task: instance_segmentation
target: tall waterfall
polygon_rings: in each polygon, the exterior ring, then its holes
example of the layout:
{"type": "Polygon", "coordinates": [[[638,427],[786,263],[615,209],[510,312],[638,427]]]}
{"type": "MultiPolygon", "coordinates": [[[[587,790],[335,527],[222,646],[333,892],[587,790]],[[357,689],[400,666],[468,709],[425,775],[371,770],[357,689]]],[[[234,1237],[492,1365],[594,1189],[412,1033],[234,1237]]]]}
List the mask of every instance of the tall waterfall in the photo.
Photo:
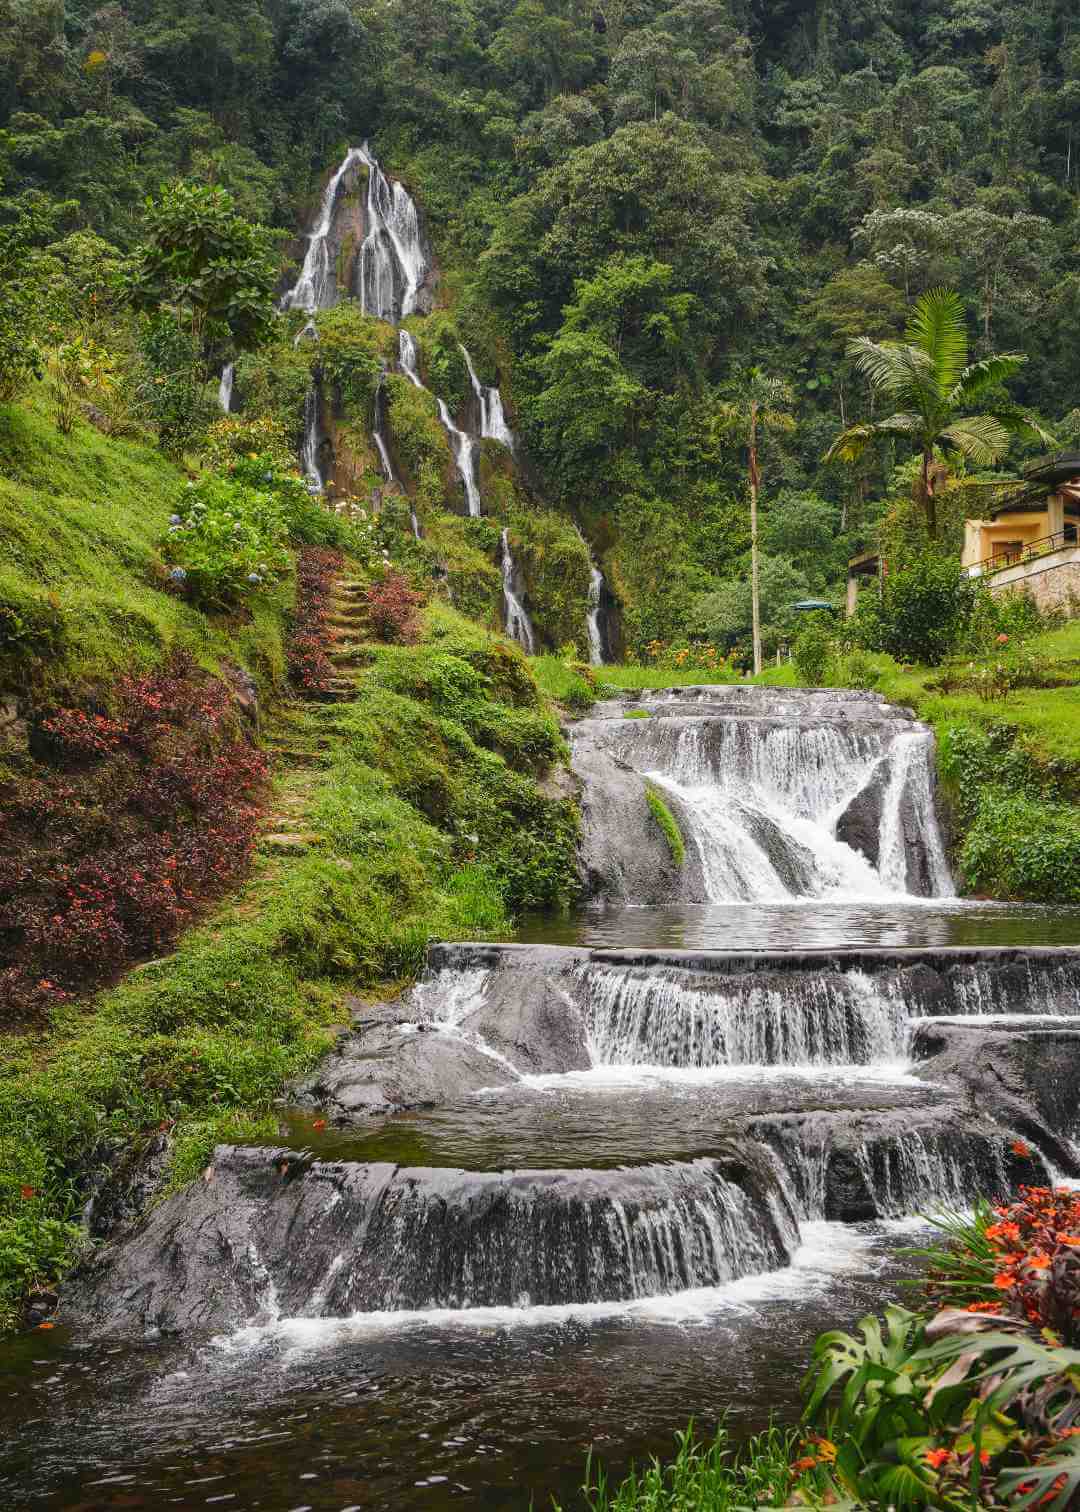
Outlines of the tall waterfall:
{"type": "Polygon", "coordinates": [[[480,420],[480,437],[494,439],[513,451],[514,439],[505,418],[499,387],[481,385],[475,370],[470,355],[462,344],[460,348],[465,361],[470,381],[477,403],[480,420]]]}
{"type": "MultiPolygon", "coordinates": [[[[689,855],[683,878],[684,901],[784,900],[799,896],[861,899],[914,894],[944,896],[953,891],[932,799],[932,733],[870,695],[857,693],[799,694],[761,688],[720,688],[674,691],[640,703],[641,719],[624,720],[621,705],[580,723],[573,732],[574,764],[584,781],[585,855],[596,842],[596,874],[612,878],[614,856],[626,878],[640,865],[641,820],[612,795],[623,783],[618,771],[632,769],[664,792],[683,830],[689,855]]],[[[632,885],[620,895],[625,902],[658,901],[635,896],[632,885]]]]}
{"type": "Polygon", "coordinates": [[[366,143],[354,152],[368,168],[368,188],[366,204],[366,234],[359,256],[359,298],[363,311],[395,325],[417,309],[417,296],[429,267],[421,238],[419,215],[415,202],[400,181],[389,181],[366,143]]]}
{"type": "Polygon", "coordinates": [[[283,297],[280,304],[281,310],[300,309],[313,313],[334,304],[337,296],[337,281],[329,250],[329,239],[343,181],[357,163],[369,161],[363,149],[351,148],[324,190],[318,218],[308,236],[308,246],[297,282],[283,297]]]}
{"type": "Polygon", "coordinates": [[[504,614],[507,633],[523,647],[528,655],[535,654],[536,638],[530,617],[522,601],[519,576],[510,545],[508,529],[504,529],[501,534],[501,561],[504,614]]]}
{"type": "Polygon", "coordinates": [[[231,412],[232,401],[234,385],[235,367],[234,363],[230,362],[223,367],[221,374],[218,391],[218,403],[222,411],[226,414],[231,412]]]}

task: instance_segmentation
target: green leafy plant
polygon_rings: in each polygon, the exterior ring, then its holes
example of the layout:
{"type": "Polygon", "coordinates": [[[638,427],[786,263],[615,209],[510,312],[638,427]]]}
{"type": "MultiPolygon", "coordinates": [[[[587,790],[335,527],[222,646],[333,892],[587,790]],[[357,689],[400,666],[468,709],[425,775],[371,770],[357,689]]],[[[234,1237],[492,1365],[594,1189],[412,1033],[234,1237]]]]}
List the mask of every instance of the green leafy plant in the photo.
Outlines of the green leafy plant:
{"type": "Polygon", "coordinates": [[[677,821],[657,788],[652,783],[646,783],[646,800],[653,817],[660,827],[668,844],[674,864],[680,868],[685,863],[685,843],[677,821]]]}
{"type": "Polygon", "coordinates": [[[829,625],[825,624],[822,614],[813,614],[797,637],[792,648],[792,657],[799,675],[803,682],[813,687],[821,686],[825,683],[834,651],[834,647],[829,625]]]}
{"type": "Polygon", "coordinates": [[[211,607],[227,607],[259,591],[288,572],[291,560],[286,544],[287,524],[284,509],[275,492],[257,489],[233,479],[212,475],[189,487],[183,492],[164,547],[165,559],[173,565],[170,575],[179,588],[198,603],[211,607]]]}

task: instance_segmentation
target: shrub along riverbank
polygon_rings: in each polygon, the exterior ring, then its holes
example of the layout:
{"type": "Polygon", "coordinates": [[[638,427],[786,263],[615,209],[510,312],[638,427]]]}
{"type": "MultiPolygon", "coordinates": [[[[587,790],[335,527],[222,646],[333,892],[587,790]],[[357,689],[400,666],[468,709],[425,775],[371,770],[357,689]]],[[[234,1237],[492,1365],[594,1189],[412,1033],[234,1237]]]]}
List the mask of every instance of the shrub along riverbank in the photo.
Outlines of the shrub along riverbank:
{"type": "Polygon", "coordinates": [[[831,1331],[818,1337],[804,1384],[805,1408],[800,1427],[776,1428],[736,1447],[721,1425],[713,1442],[696,1440],[692,1426],[678,1437],[674,1460],[637,1469],[614,1487],[590,1460],[586,1475],[586,1501],[592,1512],[679,1512],[691,1508],[823,1506],[866,1507],[1045,1509],[1056,1512],[1078,1505],[1080,1478],[1080,1197],[1073,1189],[1021,1188],[1017,1199],[1001,1207],[978,1201],[973,1216],[944,1215],[937,1220],[942,1240],[923,1252],[925,1304],[915,1310],[889,1305],[882,1320],[870,1315],[853,1332],[831,1331]]]}

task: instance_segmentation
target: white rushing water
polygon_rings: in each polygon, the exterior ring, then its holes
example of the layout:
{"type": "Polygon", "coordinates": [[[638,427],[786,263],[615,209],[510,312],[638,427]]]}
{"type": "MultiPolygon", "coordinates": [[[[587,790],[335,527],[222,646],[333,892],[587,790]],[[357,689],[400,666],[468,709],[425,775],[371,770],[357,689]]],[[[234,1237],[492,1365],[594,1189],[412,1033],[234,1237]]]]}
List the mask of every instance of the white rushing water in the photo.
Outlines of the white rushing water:
{"type": "Polygon", "coordinates": [[[330,257],[328,244],[341,187],[346,176],[355,165],[366,160],[363,149],[351,148],[325,188],[316,222],[308,234],[308,246],[296,284],[283,296],[280,306],[281,310],[300,309],[312,313],[333,303],[337,295],[337,281],[330,257]]]}
{"type": "Polygon", "coordinates": [[[226,414],[231,412],[235,372],[235,365],[230,361],[223,367],[220,377],[218,392],[218,403],[222,411],[226,414]]]}
{"type": "Polygon", "coordinates": [[[465,347],[459,344],[465,361],[471,385],[477,402],[480,419],[480,433],[482,438],[490,438],[499,442],[512,452],[514,448],[514,439],[506,421],[499,389],[493,386],[485,386],[480,383],[469,354],[465,347]]]}
{"type": "Polygon", "coordinates": [[[927,895],[951,897],[953,889],[933,802],[932,734],[922,726],[839,692],[815,719],[813,699],[789,712],[790,695],[717,688],[712,713],[705,699],[687,693],[685,710],[677,708],[675,692],[641,704],[650,717],[631,721],[615,717],[587,720],[573,736],[588,778],[590,749],[626,763],[667,794],[699,866],[706,899],[711,902],[783,902],[802,897],[854,902],[927,895]],[[859,849],[849,841],[853,832],[861,836],[859,849]]]}
{"type": "Polygon", "coordinates": [[[368,189],[366,201],[366,234],[359,256],[359,294],[362,311],[395,325],[416,310],[419,292],[429,268],[421,234],[419,214],[415,202],[400,181],[389,181],[366,142],[363,147],[354,151],[368,169],[368,189]]]}
{"type": "Polygon", "coordinates": [[[594,562],[590,570],[590,583],[586,623],[590,664],[594,666],[604,665],[605,649],[602,627],[603,595],[605,584],[604,574],[594,562]]]}
{"type": "MultiPolygon", "coordinates": [[[[480,517],[481,505],[476,465],[476,441],[455,425],[444,401],[435,395],[440,420],[449,438],[458,472],[465,490],[469,516],[480,517]]],[[[403,373],[417,388],[427,391],[419,373],[419,352],[414,338],[409,331],[402,329],[399,333],[399,363],[403,373]]]]}
{"type": "Polygon", "coordinates": [[[320,397],[317,385],[313,384],[306,394],[304,412],[304,426],[300,457],[302,471],[310,492],[321,494],[325,484],[320,465],[320,397]]]}
{"type": "Polygon", "coordinates": [[[536,648],[536,637],[530,617],[520,596],[519,577],[510,544],[508,530],[504,529],[501,534],[501,562],[504,617],[507,634],[521,645],[527,654],[534,655],[536,648]]]}

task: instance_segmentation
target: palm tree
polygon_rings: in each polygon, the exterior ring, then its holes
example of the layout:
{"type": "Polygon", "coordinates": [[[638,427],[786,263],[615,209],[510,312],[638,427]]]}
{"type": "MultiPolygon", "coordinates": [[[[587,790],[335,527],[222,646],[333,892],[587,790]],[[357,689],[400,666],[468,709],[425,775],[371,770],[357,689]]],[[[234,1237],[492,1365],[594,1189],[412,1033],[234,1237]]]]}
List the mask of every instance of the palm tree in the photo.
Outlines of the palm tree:
{"type": "Polygon", "coordinates": [[[993,355],[971,364],[963,302],[957,292],[935,288],[917,298],[902,341],[875,342],[863,336],[849,341],[846,352],[876,392],[892,403],[895,412],[883,419],[849,426],[833,441],[824,460],[856,461],[872,439],[885,435],[907,436],[922,455],[915,494],[925,513],[928,536],[937,537],[934,450],[951,451],[980,467],[1001,461],[1014,434],[1054,445],[1054,440],[1036,421],[1006,401],[995,400],[984,407],[978,402],[994,392],[1028,360],[1020,353],[993,355]],[[982,413],[968,412],[977,404],[982,413]]]}
{"type": "Polygon", "coordinates": [[[721,429],[738,434],[747,447],[750,496],[753,666],[755,675],[762,671],[760,619],[758,507],[761,476],[758,461],[758,435],[764,429],[792,431],[796,422],[787,410],[793,401],[792,389],[784,380],[770,376],[757,367],[751,367],[738,374],[727,387],[728,398],[718,406],[716,413],[721,429]]]}

